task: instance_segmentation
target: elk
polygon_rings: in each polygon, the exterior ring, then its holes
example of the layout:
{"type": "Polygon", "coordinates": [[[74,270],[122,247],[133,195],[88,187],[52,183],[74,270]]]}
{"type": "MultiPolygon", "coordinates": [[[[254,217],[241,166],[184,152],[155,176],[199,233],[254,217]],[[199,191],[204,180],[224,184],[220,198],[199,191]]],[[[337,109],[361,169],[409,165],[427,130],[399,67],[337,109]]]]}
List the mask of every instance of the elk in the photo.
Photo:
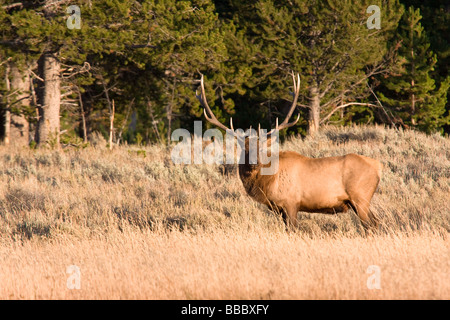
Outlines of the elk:
{"type": "MultiPolygon", "coordinates": [[[[298,226],[297,215],[298,211],[333,214],[346,211],[351,208],[358,216],[365,231],[377,228],[378,219],[369,209],[371,200],[377,188],[381,175],[382,165],[378,160],[355,154],[348,154],[341,156],[317,158],[311,158],[292,151],[278,152],[278,169],[276,173],[271,175],[261,175],[261,169],[268,165],[261,163],[259,156],[255,165],[249,162],[249,148],[251,136],[239,136],[234,129],[230,118],[230,129],[219,121],[211,110],[206,99],[203,76],[202,74],[200,82],[201,95],[196,95],[204,109],[204,114],[207,121],[240,139],[245,139],[245,149],[240,155],[246,159],[240,159],[238,167],[239,176],[248,195],[257,201],[268,206],[270,210],[281,213],[284,222],[287,230],[294,229],[298,226]]],[[[289,122],[290,118],[295,110],[299,93],[300,77],[293,74],[294,88],[292,104],[284,121],[279,126],[277,118],[276,127],[267,134],[269,145],[271,142],[273,133],[295,125],[299,119],[289,122]]]]}

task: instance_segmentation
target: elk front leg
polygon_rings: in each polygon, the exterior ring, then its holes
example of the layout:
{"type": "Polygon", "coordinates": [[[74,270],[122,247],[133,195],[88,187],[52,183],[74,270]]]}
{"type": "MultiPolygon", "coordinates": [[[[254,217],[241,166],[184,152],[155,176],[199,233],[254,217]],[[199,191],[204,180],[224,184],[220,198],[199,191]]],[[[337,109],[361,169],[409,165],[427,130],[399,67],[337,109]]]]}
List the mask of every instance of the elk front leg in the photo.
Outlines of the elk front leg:
{"type": "Polygon", "coordinates": [[[289,207],[286,209],[287,217],[287,223],[285,220],[286,226],[286,227],[292,229],[292,230],[296,230],[298,226],[298,224],[297,215],[298,211],[296,207],[289,207]]]}
{"type": "Polygon", "coordinates": [[[298,226],[297,217],[297,212],[296,208],[290,208],[286,209],[284,208],[280,208],[279,211],[281,212],[284,223],[285,223],[286,231],[289,231],[296,230],[298,226]]]}
{"type": "Polygon", "coordinates": [[[268,205],[271,211],[275,212],[273,213],[281,214],[284,224],[285,222],[286,231],[288,231],[296,229],[298,225],[297,220],[297,214],[298,210],[295,208],[286,208],[279,206],[278,206],[274,203],[270,201],[268,205]]]}

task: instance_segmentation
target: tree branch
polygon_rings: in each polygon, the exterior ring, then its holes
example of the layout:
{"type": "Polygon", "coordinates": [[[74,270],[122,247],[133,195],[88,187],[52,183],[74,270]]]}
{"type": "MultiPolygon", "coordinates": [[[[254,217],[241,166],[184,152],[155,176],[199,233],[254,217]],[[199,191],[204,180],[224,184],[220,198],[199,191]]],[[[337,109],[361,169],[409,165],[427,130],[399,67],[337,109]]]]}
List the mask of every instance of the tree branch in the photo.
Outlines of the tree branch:
{"type": "Polygon", "coordinates": [[[366,103],[350,102],[352,103],[347,103],[336,107],[325,117],[320,121],[320,125],[321,125],[329,119],[337,110],[353,105],[362,105],[367,106],[378,107],[375,105],[370,103],[366,103]]]}
{"type": "Polygon", "coordinates": [[[7,10],[17,7],[22,7],[23,5],[23,3],[19,2],[17,3],[15,3],[7,5],[2,6],[3,9],[7,10]]]}
{"type": "Polygon", "coordinates": [[[383,111],[391,123],[392,127],[396,129],[394,130],[398,130],[394,122],[387,112],[382,104],[371,87],[368,85],[367,85],[369,89],[376,99],[379,105],[379,106],[383,111]]]}

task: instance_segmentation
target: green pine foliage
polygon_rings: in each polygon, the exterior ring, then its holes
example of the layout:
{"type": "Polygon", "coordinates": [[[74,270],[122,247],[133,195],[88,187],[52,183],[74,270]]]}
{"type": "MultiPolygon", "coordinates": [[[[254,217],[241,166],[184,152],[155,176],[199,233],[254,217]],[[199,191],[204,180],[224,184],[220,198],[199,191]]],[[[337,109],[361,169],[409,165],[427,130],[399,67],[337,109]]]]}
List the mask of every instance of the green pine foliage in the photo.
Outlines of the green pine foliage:
{"type": "Polygon", "coordinates": [[[420,22],[422,18],[420,10],[410,6],[403,17],[396,39],[399,44],[398,55],[390,77],[383,80],[379,98],[395,117],[395,121],[407,127],[415,128],[429,133],[437,131],[450,121],[450,117],[446,113],[447,94],[449,87],[450,77],[443,81],[438,89],[432,76],[437,62],[437,57],[430,49],[430,42],[420,22]]]}
{"type": "MultiPolygon", "coordinates": [[[[61,94],[61,141],[65,144],[78,144],[79,139],[101,135],[108,138],[112,101],[115,105],[114,142],[170,143],[171,132],[180,127],[192,130],[194,121],[203,119],[203,111],[195,96],[201,72],[205,76],[206,94],[210,105],[220,121],[227,123],[232,116],[235,128],[246,128],[260,124],[265,128],[273,127],[277,117],[282,119],[291,100],[291,71],[301,74],[301,90],[297,112],[301,112],[301,121],[288,132],[307,134],[313,105],[319,108],[319,125],[383,122],[390,125],[393,121],[426,132],[449,130],[449,104],[447,99],[450,83],[448,71],[448,8],[442,0],[429,4],[414,0],[338,0],[260,0],[256,1],[170,0],[161,1],[151,0],[80,0],[76,2],[0,0],[0,118],[9,110],[25,116],[30,124],[30,137],[38,125],[35,111],[39,103],[35,96],[45,87],[38,66],[39,59],[46,53],[53,53],[60,62],[61,94]],[[16,93],[6,90],[8,67],[13,64],[33,81],[29,92],[32,105],[26,107],[15,101],[16,93]],[[369,5],[378,5],[381,11],[381,29],[368,29],[366,23],[370,14],[365,11],[369,5]],[[81,13],[81,29],[71,29],[66,26],[71,13],[66,10],[71,3],[79,6],[81,13]],[[378,85],[376,91],[389,117],[382,118],[375,97],[368,87],[378,85]],[[422,20],[418,10],[407,11],[402,19],[404,8],[400,3],[420,8],[424,15],[422,20]],[[414,95],[414,111],[410,103],[414,95]]],[[[204,121],[204,131],[211,126],[204,121]]]]}
{"type": "MultiPolygon", "coordinates": [[[[273,114],[272,119],[283,116],[282,110],[273,109],[273,105],[283,105],[283,101],[291,100],[285,88],[291,84],[289,73],[298,71],[301,75],[301,93],[300,102],[303,106],[303,118],[307,119],[311,101],[314,95],[319,96],[320,121],[344,102],[357,101],[367,96],[367,79],[371,75],[383,70],[383,59],[387,51],[386,40],[391,36],[391,32],[396,26],[403,10],[397,1],[386,1],[380,4],[383,28],[379,30],[368,29],[366,23],[369,16],[366,12],[367,7],[375,3],[369,1],[281,1],[261,0],[253,4],[230,1],[230,6],[236,11],[234,19],[238,20],[246,34],[248,43],[256,48],[257,53],[249,62],[252,69],[254,92],[258,99],[253,108],[261,113],[264,108],[273,114]]],[[[230,7],[225,8],[229,11],[230,7]]]]}

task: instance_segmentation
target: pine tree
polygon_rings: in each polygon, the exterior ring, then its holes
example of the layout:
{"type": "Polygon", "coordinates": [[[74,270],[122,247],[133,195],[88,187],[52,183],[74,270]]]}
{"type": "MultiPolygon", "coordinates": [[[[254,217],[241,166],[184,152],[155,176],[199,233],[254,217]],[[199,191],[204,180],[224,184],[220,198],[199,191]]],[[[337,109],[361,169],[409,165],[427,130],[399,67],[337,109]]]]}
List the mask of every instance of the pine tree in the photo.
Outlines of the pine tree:
{"type": "Polygon", "coordinates": [[[395,121],[407,127],[415,128],[427,132],[434,132],[449,122],[450,118],[445,115],[446,96],[450,83],[450,76],[442,82],[440,88],[436,89],[435,81],[431,76],[437,62],[437,57],[430,49],[430,44],[420,21],[422,17],[419,9],[410,6],[402,18],[397,40],[401,45],[399,49],[395,67],[393,68],[391,76],[382,81],[382,86],[379,93],[379,98],[395,117],[395,121]]]}
{"type": "Polygon", "coordinates": [[[140,4],[136,2],[126,2],[96,1],[94,5],[92,1],[79,1],[78,5],[81,10],[81,29],[69,28],[68,23],[71,13],[67,11],[70,5],[64,1],[29,1],[21,3],[11,3],[14,1],[2,1],[1,14],[2,24],[1,29],[3,37],[2,42],[3,50],[10,57],[17,55],[27,55],[31,66],[37,63],[36,78],[38,85],[36,89],[39,122],[36,129],[36,140],[41,145],[52,144],[59,146],[61,126],[61,108],[65,103],[60,95],[69,96],[72,89],[70,70],[77,69],[85,63],[90,55],[99,55],[114,52],[122,52],[133,40],[133,22],[131,17],[134,12],[140,13],[139,8],[140,4]]]}
{"type": "Polygon", "coordinates": [[[11,5],[1,6],[2,2],[0,2],[0,23],[2,32],[0,38],[0,72],[1,76],[0,87],[0,106],[2,125],[3,141],[5,145],[23,146],[29,143],[30,114],[34,111],[30,106],[33,94],[31,87],[30,66],[34,59],[33,55],[26,51],[20,44],[16,43],[16,48],[12,49],[12,45],[16,41],[12,27],[8,18],[8,8],[12,9],[16,6],[21,4],[16,2],[11,5]]]}
{"type": "Polygon", "coordinates": [[[450,73],[448,67],[450,64],[450,39],[448,35],[450,31],[450,6],[447,0],[424,1],[420,0],[401,0],[401,2],[405,4],[406,7],[413,6],[420,9],[420,12],[422,16],[421,23],[429,39],[431,49],[437,56],[438,61],[435,67],[435,74],[440,76],[440,80],[444,81],[450,73]]]}
{"type": "MultiPolygon", "coordinates": [[[[122,90],[111,90],[111,96],[126,106],[130,100],[134,100],[133,123],[133,130],[124,130],[124,138],[133,143],[137,132],[147,142],[152,141],[169,142],[173,130],[179,127],[190,128],[194,120],[202,117],[203,111],[195,96],[201,71],[208,80],[208,93],[212,108],[218,109],[214,100],[221,100],[220,106],[224,106],[224,114],[233,113],[233,105],[227,98],[222,105],[222,97],[236,88],[226,82],[228,54],[224,43],[225,31],[219,21],[213,4],[208,1],[182,1],[170,0],[162,2],[144,0],[138,16],[133,19],[140,22],[132,25],[136,45],[129,46],[122,55],[104,54],[102,59],[96,58],[96,66],[103,70],[103,77],[108,87],[114,84],[122,90]]],[[[93,96],[98,88],[94,84],[87,89],[93,91],[93,96]]]]}
{"type": "Polygon", "coordinates": [[[350,106],[359,104],[370,105],[364,101],[368,94],[367,85],[369,77],[385,71],[387,65],[385,57],[387,53],[386,40],[391,36],[402,14],[402,9],[397,0],[379,2],[375,1],[316,1],[312,0],[284,1],[261,0],[251,4],[232,0],[222,9],[228,11],[232,8],[236,8],[239,25],[246,33],[248,41],[257,48],[257,54],[248,61],[252,64],[252,81],[257,84],[258,105],[264,105],[272,109],[272,102],[282,106],[282,101],[290,99],[285,94],[290,72],[301,73],[301,99],[299,104],[306,113],[307,132],[313,133],[318,130],[320,125],[327,122],[337,111],[350,106]],[[369,29],[366,24],[369,15],[365,12],[371,4],[377,4],[380,9],[381,22],[382,26],[380,30],[369,29]]]}
{"type": "Polygon", "coordinates": [[[193,85],[199,77],[199,72],[205,73],[216,81],[211,82],[216,84],[223,73],[221,63],[227,60],[227,54],[223,39],[224,35],[219,25],[214,5],[210,2],[200,1],[183,1],[169,0],[162,3],[155,3],[152,10],[156,14],[152,24],[157,25],[152,35],[153,44],[159,49],[151,53],[148,65],[158,76],[159,87],[163,89],[161,97],[165,106],[164,114],[166,118],[165,127],[168,142],[176,121],[180,126],[180,114],[185,118],[200,117],[203,113],[195,97],[192,93],[193,85]]]}

